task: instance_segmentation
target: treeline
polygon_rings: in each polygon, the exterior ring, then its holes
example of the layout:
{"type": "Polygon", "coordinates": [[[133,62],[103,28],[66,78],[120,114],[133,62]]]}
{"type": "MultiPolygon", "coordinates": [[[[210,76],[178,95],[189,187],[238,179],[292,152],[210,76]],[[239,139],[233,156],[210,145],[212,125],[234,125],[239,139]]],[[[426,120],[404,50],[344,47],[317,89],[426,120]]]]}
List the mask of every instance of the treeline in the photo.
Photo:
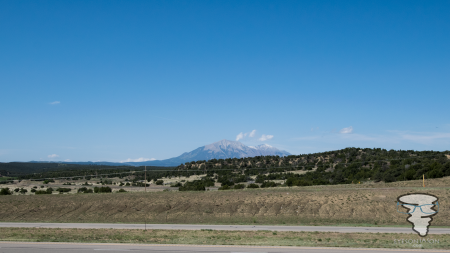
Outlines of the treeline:
{"type": "Polygon", "coordinates": [[[399,150],[347,148],[340,150],[312,154],[294,155],[285,157],[273,156],[265,156],[246,158],[214,159],[207,161],[198,161],[183,164],[177,167],[178,170],[191,171],[207,175],[211,177],[216,174],[215,179],[223,185],[231,187],[238,183],[251,181],[251,176],[257,176],[255,182],[264,187],[277,186],[269,180],[283,180],[284,184],[290,186],[294,185],[301,186],[313,185],[342,184],[371,180],[377,182],[382,181],[389,182],[420,179],[424,174],[426,178],[438,178],[450,175],[450,152],[399,150]],[[297,171],[305,171],[300,173],[297,171]]]}
{"type": "Polygon", "coordinates": [[[192,182],[179,183],[175,186],[182,190],[203,190],[207,187],[213,186],[215,182],[221,183],[221,189],[240,189],[244,187],[242,183],[251,184],[253,188],[260,187],[273,187],[283,184],[287,186],[298,186],[354,183],[368,180],[377,182],[382,181],[389,182],[420,179],[424,174],[426,178],[438,178],[450,175],[450,152],[400,150],[347,148],[340,150],[311,154],[294,155],[285,157],[273,156],[264,156],[244,158],[216,159],[205,161],[195,161],[182,164],[174,168],[147,166],[147,172],[145,178],[144,167],[118,167],[94,165],[96,166],[73,169],[69,167],[60,168],[60,170],[53,170],[19,176],[19,179],[26,179],[43,180],[49,178],[57,178],[70,177],[75,180],[88,180],[93,177],[102,180],[115,177],[122,178],[126,181],[132,181],[132,185],[141,186],[143,180],[163,183],[160,179],[184,176],[189,177],[193,175],[205,175],[202,179],[192,182]],[[276,183],[272,180],[283,180],[276,183]]]}
{"type": "MultiPolygon", "coordinates": [[[[139,176],[144,174],[144,167],[119,166],[93,165],[95,166],[87,165],[68,165],[67,167],[65,166],[58,167],[58,169],[52,170],[47,170],[45,169],[41,172],[22,175],[18,175],[18,179],[26,179],[43,180],[49,178],[66,178],[74,180],[79,180],[84,179],[89,180],[92,178],[109,178],[116,177],[125,178],[131,175],[137,175],[139,176]]],[[[170,170],[173,168],[167,167],[146,166],[147,171],[158,170],[170,170]]]]}

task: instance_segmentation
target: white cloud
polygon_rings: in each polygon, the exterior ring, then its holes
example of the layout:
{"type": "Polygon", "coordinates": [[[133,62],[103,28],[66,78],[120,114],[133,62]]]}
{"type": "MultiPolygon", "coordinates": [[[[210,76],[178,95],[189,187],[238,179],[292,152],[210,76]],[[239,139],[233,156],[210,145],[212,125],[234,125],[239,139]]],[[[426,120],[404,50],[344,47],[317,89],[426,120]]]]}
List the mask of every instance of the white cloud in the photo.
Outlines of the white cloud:
{"type": "Polygon", "coordinates": [[[423,144],[428,145],[435,144],[438,142],[448,142],[450,139],[450,133],[442,133],[436,132],[438,133],[399,133],[402,139],[408,140],[414,142],[423,144]]]}
{"type": "Polygon", "coordinates": [[[236,137],[236,141],[240,141],[238,140],[242,139],[247,136],[247,133],[245,133],[245,134],[241,132],[242,133],[239,133],[236,137]]]}
{"type": "Polygon", "coordinates": [[[48,158],[53,158],[60,157],[58,155],[54,154],[50,155],[48,155],[48,158]]]}
{"type": "Polygon", "coordinates": [[[244,132],[239,133],[236,137],[236,141],[238,141],[245,138],[246,136],[253,137],[255,136],[256,132],[256,130],[253,130],[249,133],[242,133],[244,132]]]}
{"type": "Polygon", "coordinates": [[[353,133],[353,128],[351,125],[350,127],[344,128],[340,130],[340,133],[343,134],[349,134],[353,133]]]}
{"type": "Polygon", "coordinates": [[[67,159],[63,161],[67,162],[71,162],[73,160],[69,159],[67,159]]]}
{"type": "Polygon", "coordinates": [[[141,162],[150,161],[157,160],[154,158],[149,158],[151,159],[145,158],[140,157],[142,158],[132,159],[128,158],[127,160],[120,161],[120,163],[131,162],[141,162]]]}
{"type": "Polygon", "coordinates": [[[56,101],[49,103],[51,105],[55,105],[60,104],[60,101],[56,101]]]}
{"type": "Polygon", "coordinates": [[[264,141],[272,139],[274,136],[272,135],[267,135],[263,134],[259,139],[260,141],[264,141]]]}

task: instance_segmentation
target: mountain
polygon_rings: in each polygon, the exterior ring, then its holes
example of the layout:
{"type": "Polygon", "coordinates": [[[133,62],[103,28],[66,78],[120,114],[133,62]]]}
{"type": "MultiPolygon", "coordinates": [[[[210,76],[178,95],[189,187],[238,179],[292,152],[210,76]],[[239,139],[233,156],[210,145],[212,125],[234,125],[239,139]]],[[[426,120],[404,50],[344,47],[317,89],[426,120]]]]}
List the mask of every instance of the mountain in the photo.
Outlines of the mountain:
{"type": "Polygon", "coordinates": [[[237,141],[230,141],[225,139],[214,143],[200,147],[190,152],[186,152],[177,157],[164,160],[157,160],[142,162],[130,162],[118,163],[102,161],[104,162],[65,162],[61,161],[55,162],[49,162],[33,161],[30,163],[62,163],[67,164],[90,165],[126,166],[177,166],[184,163],[194,161],[216,159],[239,158],[261,156],[286,156],[291,155],[289,152],[278,149],[267,144],[263,144],[256,146],[247,146],[237,141]]]}
{"type": "Polygon", "coordinates": [[[188,162],[202,160],[218,159],[237,158],[261,156],[286,156],[291,155],[290,153],[282,150],[280,150],[267,144],[263,144],[256,146],[247,146],[237,141],[223,140],[200,147],[190,152],[186,152],[177,157],[164,160],[158,160],[143,162],[129,162],[125,164],[137,166],[147,165],[158,166],[176,166],[188,162]]]}

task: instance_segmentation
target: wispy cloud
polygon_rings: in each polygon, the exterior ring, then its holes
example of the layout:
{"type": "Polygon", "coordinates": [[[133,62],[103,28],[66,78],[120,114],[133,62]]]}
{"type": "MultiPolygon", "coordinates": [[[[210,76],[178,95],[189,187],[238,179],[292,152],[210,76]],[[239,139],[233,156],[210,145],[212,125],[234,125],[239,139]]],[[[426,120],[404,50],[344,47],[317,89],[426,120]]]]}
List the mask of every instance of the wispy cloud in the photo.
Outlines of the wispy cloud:
{"type": "Polygon", "coordinates": [[[54,158],[59,157],[59,156],[55,154],[50,154],[52,155],[48,155],[48,158],[54,158]]]}
{"type": "Polygon", "coordinates": [[[260,141],[264,141],[272,139],[274,136],[272,135],[267,135],[263,134],[259,139],[260,141]]]}
{"type": "Polygon", "coordinates": [[[55,101],[48,104],[52,105],[56,105],[60,104],[60,101],[55,101]]]}
{"type": "Polygon", "coordinates": [[[430,145],[437,142],[445,142],[450,143],[450,133],[444,133],[440,132],[434,133],[414,133],[402,132],[398,132],[399,136],[403,139],[422,144],[430,145]]]}
{"type": "Polygon", "coordinates": [[[351,125],[350,127],[344,128],[340,130],[340,133],[343,134],[349,134],[353,133],[353,128],[351,125]]]}
{"type": "Polygon", "coordinates": [[[239,133],[236,137],[236,141],[238,141],[244,138],[247,134],[246,132],[245,134],[243,132],[239,133]]]}
{"type": "Polygon", "coordinates": [[[253,130],[249,133],[242,133],[244,132],[239,133],[236,137],[236,141],[238,141],[242,139],[243,139],[248,136],[250,137],[254,137],[256,133],[256,130],[253,130]]]}
{"type": "Polygon", "coordinates": [[[131,162],[139,162],[152,161],[157,159],[154,158],[149,158],[151,159],[145,158],[141,158],[133,159],[129,158],[126,160],[120,161],[120,163],[131,162]]]}

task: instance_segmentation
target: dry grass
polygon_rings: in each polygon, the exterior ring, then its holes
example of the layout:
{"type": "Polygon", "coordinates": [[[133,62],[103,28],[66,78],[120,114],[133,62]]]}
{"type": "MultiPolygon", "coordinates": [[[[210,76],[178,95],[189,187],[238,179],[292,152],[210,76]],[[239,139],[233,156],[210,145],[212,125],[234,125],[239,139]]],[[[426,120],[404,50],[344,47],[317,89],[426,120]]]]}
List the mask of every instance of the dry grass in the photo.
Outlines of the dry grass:
{"type": "Polygon", "coordinates": [[[180,192],[168,192],[93,194],[77,194],[13,196],[0,196],[0,221],[29,222],[59,222],[142,223],[146,218],[148,223],[211,224],[275,224],[298,225],[390,225],[409,226],[404,215],[396,212],[396,200],[399,195],[411,192],[425,192],[438,196],[441,207],[438,215],[434,216],[432,226],[450,226],[450,210],[447,206],[449,202],[450,178],[428,180],[429,187],[421,188],[421,181],[415,181],[386,184],[372,184],[325,186],[236,190],[232,191],[180,192]]]}
{"type": "Polygon", "coordinates": [[[447,235],[432,235],[427,237],[425,241],[417,241],[421,238],[416,235],[410,234],[378,234],[358,233],[348,234],[329,232],[283,232],[261,231],[226,231],[204,230],[191,231],[177,230],[148,230],[90,229],[60,229],[38,228],[0,228],[0,240],[7,241],[59,242],[129,243],[168,244],[225,245],[296,246],[339,247],[378,248],[399,248],[450,249],[450,241],[447,235]]]}

